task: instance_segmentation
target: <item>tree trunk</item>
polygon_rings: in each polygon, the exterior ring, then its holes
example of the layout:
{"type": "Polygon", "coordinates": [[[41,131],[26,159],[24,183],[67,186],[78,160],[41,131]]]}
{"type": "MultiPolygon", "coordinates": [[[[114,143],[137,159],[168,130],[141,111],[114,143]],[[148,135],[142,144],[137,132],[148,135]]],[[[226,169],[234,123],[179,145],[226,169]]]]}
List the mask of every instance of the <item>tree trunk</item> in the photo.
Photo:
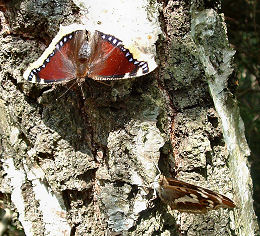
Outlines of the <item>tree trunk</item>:
{"type": "Polygon", "coordinates": [[[0,69],[1,93],[0,99],[1,165],[1,192],[10,194],[14,212],[18,212],[20,221],[26,235],[248,235],[255,235],[259,233],[252,202],[252,184],[247,159],[250,153],[244,136],[244,129],[234,94],[228,85],[233,76],[232,60],[234,53],[228,43],[223,15],[219,13],[220,3],[216,1],[167,1],[159,4],[154,1],[139,0],[131,1],[131,9],[127,7],[127,1],[91,1],[87,2],[57,0],[53,1],[10,1],[2,3],[0,69]],[[131,32],[138,27],[149,35],[148,26],[155,29],[151,36],[157,38],[159,21],[162,31],[157,43],[158,69],[147,76],[102,84],[89,79],[83,85],[82,92],[80,86],[63,85],[57,86],[35,85],[23,80],[22,75],[29,63],[37,59],[57,32],[60,24],[68,25],[76,21],[94,27],[104,26],[108,32],[117,30],[125,32],[121,37],[132,38],[131,32]],[[221,193],[234,200],[237,208],[233,210],[222,209],[199,215],[173,211],[158,198],[154,199],[151,184],[158,173],[157,164],[164,175],[174,177],[221,193]]]}

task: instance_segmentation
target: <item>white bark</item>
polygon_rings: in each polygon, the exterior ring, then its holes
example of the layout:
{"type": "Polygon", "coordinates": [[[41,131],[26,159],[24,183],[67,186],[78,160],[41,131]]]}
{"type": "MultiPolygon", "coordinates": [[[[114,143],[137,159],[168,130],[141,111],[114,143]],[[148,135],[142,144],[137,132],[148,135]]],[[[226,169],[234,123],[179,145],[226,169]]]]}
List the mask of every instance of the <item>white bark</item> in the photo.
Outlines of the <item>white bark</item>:
{"type": "Polygon", "coordinates": [[[226,90],[229,77],[233,73],[232,62],[235,51],[230,48],[226,35],[227,33],[225,29],[224,16],[218,15],[213,9],[195,13],[192,22],[192,29],[191,31],[199,52],[200,58],[205,69],[205,72],[208,78],[209,87],[214,103],[217,112],[221,119],[223,129],[224,139],[230,156],[230,160],[233,184],[236,194],[236,199],[237,205],[243,206],[235,210],[235,222],[236,233],[239,235],[256,235],[258,230],[259,230],[253,206],[252,190],[252,180],[250,174],[248,159],[250,152],[244,133],[244,125],[239,113],[238,105],[236,100],[228,90],[226,90]],[[217,67],[212,60],[213,56],[220,62],[217,67]],[[208,43],[213,41],[213,39],[218,42],[218,46],[208,43]]]}
{"type": "MultiPolygon", "coordinates": [[[[209,68],[213,67],[207,59],[205,47],[196,40],[198,31],[207,36],[208,30],[195,29],[210,16],[211,24],[217,29],[223,29],[222,19],[215,11],[192,12],[192,23],[190,24],[190,10],[200,3],[187,4],[183,1],[170,1],[159,7],[156,2],[140,1],[129,1],[88,1],[88,6],[84,2],[75,1],[80,10],[70,3],[63,0],[46,4],[42,2],[24,2],[17,8],[9,8],[5,14],[12,30],[12,35],[1,35],[0,48],[1,73],[0,114],[3,170],[1,180],[1,191],[11,194],[13,203],[19,214],[19,219],[27,235],[106,235],[117,233],[125,235],[207,235],[252,235],[257,229],[252,208],[252,198],[250,190],[251,181],[245,159],[248,153],[237,108],[228,109],[222,99],[226,99],[226,93],[218,92],[226,87],[226,81],[232,70],[230,63],[233,54],[225,42],[225,47],[220,47],[218,39],[213,46],[223,57],[221,64],[225,73],[215,72],[209,75],[209,68]],[[60,24],[70,24],[76,21],[117,36],[127,42],[147,49],[150,54],[154,53],[153,43],[157,40],[159,31],[157,14],[160,7],[160,22],[163,26],[162,36],[157,42],[158,70],[146,77],[133,80],[113,82],[108,86],[91,81],[82,86],[87,98],[83,100],[80,88],[74,88],[65,94],[67,86],[38,86],[32,85],[22,79],[22,73],[30,62],[37,58],[47,46],[42,41],[49,41],[57,32],[60,24]],[[164,175],[171,175],[176,169],[178,178],[216,191],[234,199],[239,209],[234,211],[224,210],[214,211],[206,215],[195,215],[170,211],[158,198],[153,200],[153,190],[149,187],[158,172],[154,165],[160,158],[159,165],[164,175]],[[210,97],[206,81],[208,81],[216,112],[210,97]],[[230,156],[231,172],[226,164],[230,156]],[[245,203],[246,209],[240,207],[245,203]],[[222,81],[220,88],[218,80],[222,81]],[[228,148],[228,154],[223,140],[228,148]],[[238,183],[239,178],[244,182],[238,183]],[[195,31],[190,30],[191,25],[195,31]],[[243,201],[248,197],[249,201],[243,201]]],[[[217,35],[226,39],[226,32],[217,35]]]]}

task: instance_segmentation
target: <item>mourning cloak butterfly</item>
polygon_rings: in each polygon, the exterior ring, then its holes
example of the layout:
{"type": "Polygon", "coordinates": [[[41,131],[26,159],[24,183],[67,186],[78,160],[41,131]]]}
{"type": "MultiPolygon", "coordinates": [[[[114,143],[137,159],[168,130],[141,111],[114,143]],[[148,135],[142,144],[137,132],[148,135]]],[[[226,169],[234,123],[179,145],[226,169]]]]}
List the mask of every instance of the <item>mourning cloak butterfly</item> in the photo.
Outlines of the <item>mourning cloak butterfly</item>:
{"type": "Polygon", "coordinates": [[[87,77],[97,80],[114,80],[141,76],[150,72],[156,68],[156,64],[153,59],[146,61],[136,59],[128,49],[124,47],[123,42],[119,39],[113,36],[97,31],[91,32],[86,30],[84,25],[74,24],[70,26],[62,26],[59,32],[52,42],[39,59],[35,62],[31,64],[24,74],[25,79],[32,82],[46,83],[66,81],[74,79],[84,80],[87,77]]]}
{"type": "Polygon", "coordinates": [[[200,187],[175,179],[171,178],[167,178],[162,175],[158,175],[154,184],[154,188],[157,192],[161,200],[167,204],[173,209],[183,212],[196,213],[205,213],[211,210],[215,210],[219,208],[234,208],[235,206],[232,200],[220,194],[214,192],[210,190],[200,187]]]}

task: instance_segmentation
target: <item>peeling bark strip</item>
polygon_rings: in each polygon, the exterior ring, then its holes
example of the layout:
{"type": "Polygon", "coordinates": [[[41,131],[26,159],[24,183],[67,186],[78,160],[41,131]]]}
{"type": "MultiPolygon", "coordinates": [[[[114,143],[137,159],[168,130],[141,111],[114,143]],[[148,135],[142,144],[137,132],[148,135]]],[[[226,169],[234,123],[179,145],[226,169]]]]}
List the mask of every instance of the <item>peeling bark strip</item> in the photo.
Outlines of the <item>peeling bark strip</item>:
{"type": "MultiPolygon", "coordinates": [[[[153,191],[146,187],[155,180],[157,172],[154,163],[158,162],[163,174],[170,176],[176,170],[178,179],[211,189],[233,199],[231,179],[239,180],[234,170],[230,173],[227,165],[229,156],[224,141],[224,137],[229,151],[232,144],[222,132],[221,120],[224,117],[216,112],[209,94],[205,67],[199,45],[191,36],[190,12],[194,13],[214,6],[205,6],[203,1],[194,1],[190,4],[185,1],[165,1],[159,5],[155,1],[137,0],[102,1],[76,1],[58,0],[46,2],[25,0],[16,5],[13,1],[6,1],[4,16],[10,27],[11,34],[1,33],[0,38],[0,122],[1,144],[1,191],[11,195],[15,210],[19,213],[19,219],[27,235],[192,235],[253,235],[256,226],[252,223],[253,213],[250,209],[252,199],[250,194],[246,210],[241,207],[244,202],[236,201],[237,206],[246,217],[224,208],[204,215],[185,214],[170,210],[159,198],[153,200],[153,191]],[[85,25],[89,29],[95,29],[107,35],[113,35],[124,42],[126,48],[134,54],[134,48],[147,49],[149,54],[154,54],[156,41],[160,32],[158,16],[160,16],[163,32],[157,46],[160,70],[146,77],[135,80],[115,81],[108,86],[89,80],[82,87],[87,99],[83,100],[79,89],[71,90],[61,97],[67,89],[66,85],[53,87],[49,85],[36,86],[23,80],[22,74],[30,63],[36,60],[57,33],[60,25],[69,25],[76,22],[85,25]],[[242,221],[248,216],[247,226],[242,221]]],[[[217,40],[209,45],[218,50],[226,34],[223,30],[217,40]]],[[[235,198],[243,199],[241,191],[249,192],[249,186],[242,182],[243,188],[235,198]]],[[[245,162],[234,161],[238,169],[242,166],[246,168],[245,162]]],[[[224,103],[219,103],[218,112],[224,107],[224,103]]],[[[211,21],[212,25],[219,27],[218,21],[211,21]]],[[[201,32],[200,28],[194,28],[196,32],[201,32]]]]}
{"type": "Polygon", "coordinates": [[[199,12],[193,16],[191,27],[192,35],[198,49],[200,59],[205,69],[211,94],[217,111],[221,119],[223,128],[224,139],[230,156],[231,172],[233,172],[233,178],[232,178],[238,202],[244,207],[242,207],[235,211],[235,223],[237,227],[236,233],[240,235],[257,235],[259,231],[255,214],[253,207],[252,190],[252,182],[248,166],[247,157],[251,154],[247,144],[244,132],[244,125],[239,113],[237,101],[232,95],[230,91],[226,90],[229,77],[232,74],[233,70],[231,63],[235,51],[230,48],[226,35],[226,29],[223,16],[219,15],[212,9],[199,12]]]}

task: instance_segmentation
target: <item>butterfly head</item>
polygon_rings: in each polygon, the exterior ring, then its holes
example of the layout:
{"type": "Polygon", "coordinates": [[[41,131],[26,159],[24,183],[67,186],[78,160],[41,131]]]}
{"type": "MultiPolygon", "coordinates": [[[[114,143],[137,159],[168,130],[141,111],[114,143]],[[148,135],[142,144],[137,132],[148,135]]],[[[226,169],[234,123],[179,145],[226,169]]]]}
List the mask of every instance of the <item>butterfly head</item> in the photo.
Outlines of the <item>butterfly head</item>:
{"type": "Polygon", "coordinates": [[[90,62],[91,54],[93,50],[91,47],[91,43],[89,42],[88,31],[84,30],[85,31],[76,31],[74,34],[74,40],[73,38],[74,47],[73,47],[75,51],[71,53],[73,59],[74,56],[73,62],[75,67],[76,79],[84,80],[87,76],[89,72],[89,66],[90,62]]]}

